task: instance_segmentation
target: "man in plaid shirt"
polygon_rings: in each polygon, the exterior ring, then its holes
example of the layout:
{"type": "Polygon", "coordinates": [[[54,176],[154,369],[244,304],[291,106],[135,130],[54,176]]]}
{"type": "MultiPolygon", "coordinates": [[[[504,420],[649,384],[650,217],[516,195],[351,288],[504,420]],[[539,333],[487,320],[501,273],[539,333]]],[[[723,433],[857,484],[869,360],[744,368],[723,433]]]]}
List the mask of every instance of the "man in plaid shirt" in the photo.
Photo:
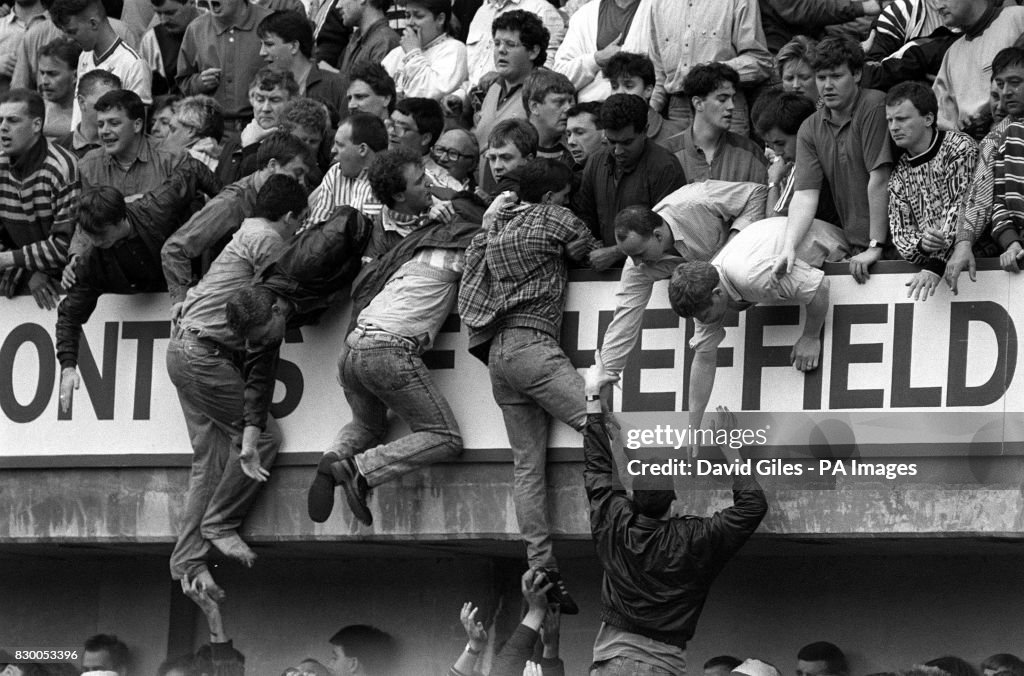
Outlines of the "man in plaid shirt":
{"type": "Polygon", "coordinates": [[[545,475],[549,414],[580,431],[586,422],[582,379],[560,346],[559,339],[567,277],[566,257],[584,261],[590,251],[600,246],[585,223],[564,206],[572,180],[572,170],[553,160],[537,159],[523,168],[520,183],[521,203],[513,192],[499,195],[484,216],[484,231],[477,235],[466,251],[465,270],[457,308],[469,331],[470,352],[488,364],[495,399],[502,410],[515,464],[513,494],[519,527],[526,542],[530,567],[546,570],[548,580],[554,583],[551,595],[566,615],[579,612],[560,577],[549,533],[545,475]]]}

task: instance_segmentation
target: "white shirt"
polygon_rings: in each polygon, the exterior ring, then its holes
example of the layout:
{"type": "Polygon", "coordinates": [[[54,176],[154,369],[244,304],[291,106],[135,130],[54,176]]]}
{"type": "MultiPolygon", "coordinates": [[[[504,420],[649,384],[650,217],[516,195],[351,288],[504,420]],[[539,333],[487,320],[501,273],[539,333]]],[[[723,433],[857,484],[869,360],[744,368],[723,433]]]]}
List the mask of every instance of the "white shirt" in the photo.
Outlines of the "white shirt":
{"type": "MultiPolygon", "coordinates": [[[[97,56],[94,51],[83,51],[79,58],[77,72],[78,82],[87,73],[97,68],[116,74],[121,80],[123,89],[132,91],[139,95],[143,102],[147,104],[152,103],[151,88],[151,71],[149,66],[137,51],[118,38],[106,53],[97,56]]],[[[81,111],[76,97],[73,113],[72,128],[76,128],[81,121],[81,111]]]]}

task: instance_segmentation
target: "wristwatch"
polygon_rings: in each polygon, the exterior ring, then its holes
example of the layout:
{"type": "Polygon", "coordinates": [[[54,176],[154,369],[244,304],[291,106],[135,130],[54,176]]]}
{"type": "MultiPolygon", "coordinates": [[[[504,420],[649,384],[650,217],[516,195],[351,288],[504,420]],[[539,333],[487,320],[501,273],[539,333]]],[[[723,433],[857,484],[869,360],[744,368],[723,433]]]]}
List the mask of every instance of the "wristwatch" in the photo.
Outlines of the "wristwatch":
{"type": "Polygon", "coordinates": [[[868,248],[881,248],[884,244],[875,239],[871,239],[868,244],[868,248]]]}

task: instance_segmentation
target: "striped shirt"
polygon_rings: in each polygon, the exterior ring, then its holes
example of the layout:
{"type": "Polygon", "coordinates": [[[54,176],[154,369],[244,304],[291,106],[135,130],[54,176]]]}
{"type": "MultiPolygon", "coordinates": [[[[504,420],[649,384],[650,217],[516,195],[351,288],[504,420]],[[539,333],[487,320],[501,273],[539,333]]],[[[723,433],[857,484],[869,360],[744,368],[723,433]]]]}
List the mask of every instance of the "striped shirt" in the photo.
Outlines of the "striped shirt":
{"type": "Polygon", "coordinates": [[[380,213],[382,206],[373,193],[367,178],[366,168],[355,178],[346,177],[342,172],[339,164],[334,164],[327,171],[322,181],[309,197],[310,213],[302,228],[303,230],[326,222],[341,206],[350,206],[370,217],[380,213]]]}
{"type": "Polygon", "coordinates": [[[67,253],[74,226],[81,188],[76,159],[73,154],[40,136],[35,145],[14,162],[8,154],[0,155],[0,229],[17,249],[14,253],[15,266],[35,271],[59,271],[67,261],[67,253]]]}
{"type": "Polygon", "coordinates": [[[929,0],[896,0],[883,9],[876,22],[876,35],[870,54],[877,59],[891,54],[912,40],[921,37],[926,37],[943,25],[941,14],[929,6],[929,0]]]}
{"type": "Polygon", "coordinates": [[[1015,122],[1007,127],[1005,137],[996,155],[993,168],[994,182],[992,221],[992,236],[1004,250],[1015,241],[1022,241],[1021,233],[1024,232],[1024,122],[1015,122]]]}
{"type": "Polygon", "coordinates": [[[1008,116],[992,129],[979,144],[978,153],[978,160],[975,167],[974,175],[958,215],[955,242],[968,241],[975,245],[989,227],[993,205],[994,174],[993,169],[996,154],[1006,136],[1008,127],[1016,121],[1008,116]]]}

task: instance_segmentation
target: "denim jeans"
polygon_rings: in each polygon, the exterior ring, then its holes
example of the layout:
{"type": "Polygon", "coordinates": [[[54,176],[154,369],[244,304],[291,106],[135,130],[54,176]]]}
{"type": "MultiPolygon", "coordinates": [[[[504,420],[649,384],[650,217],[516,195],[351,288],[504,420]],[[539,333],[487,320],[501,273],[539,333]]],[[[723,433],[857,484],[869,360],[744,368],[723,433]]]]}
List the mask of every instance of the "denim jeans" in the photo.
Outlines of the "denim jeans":
{"type": "MultiPolygon", "coordinates": [[[[261,483],[246,477],[237,456],[241,447],[244,381],[230,351],[176,328],[168,347],[166,362],[170,378],[177,390],[194,454],[184,510],[180,518],[178,539],[170,560],[171,576],[178,580],[185,574],[192,576],[204,569],[211,546],[209,540],[218,538],[238,529],[257,495],[261,483]]],[[[271,466],[279,448],[280,437],[275,420],[268,418],[267,426],[258,439],[257,449],[262,467],[271,466]]]]}
{"type": "Polygon", "coordinates": [[[581,431],[586,421],[583,380],[555,339],[544,332],[527,328],[509,328],[498,332],[490,349],[489,368],[494,398],[501,408],[514,460],[513,498],[520,530],[527,546],[527,554],[530,566],[557,567],[550,538],[546,486],[546,458],[550,415],[581,431]]]}
{"type": "Polygon", "coordinates": [[[457,457],[462,452],[462,440],[458,425],[448,403],[434,383],[412,340],[383,333],[358,334],[354,331],[346,342],[350,348],[339,365],[339,376],[352,412],[352,420],[342,428],[329,449],[344,457],[354,456],[357,467],[371,487],[380,485],[418,468],[457,457]],[[408,425],[412,433],[387,444],[379,445],[388,431],[387,413],[389,408],[408,425]]]}
{"type": "Polygon", "coordinates": [[[621,656],[593,664],[589,676],[683,676],[683,674],[674,674],[667,670],[627,657],[621,656]]]}
{"type": "MultiPolygon", "coordinates": [[[[690,107],[690,99],[680,92],[669,96],[666,119],[683,124],[687,127],[691,126],[693,113],[690,107]]],[[[737,91],[734,98],[734,106],[729,131],[748,137],[750,130],[748,108],[746,96],[743,91],[737,91]]]]}

